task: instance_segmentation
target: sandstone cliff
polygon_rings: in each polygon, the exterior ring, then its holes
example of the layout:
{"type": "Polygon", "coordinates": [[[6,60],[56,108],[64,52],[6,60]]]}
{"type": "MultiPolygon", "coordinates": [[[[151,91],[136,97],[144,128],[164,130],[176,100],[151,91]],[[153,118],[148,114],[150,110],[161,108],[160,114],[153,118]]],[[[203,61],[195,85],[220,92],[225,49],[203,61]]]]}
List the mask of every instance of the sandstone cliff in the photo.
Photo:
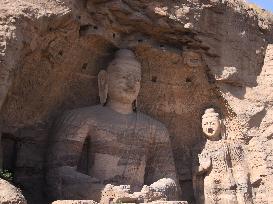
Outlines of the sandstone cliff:
{"type": "Polygon", "coordinates": [[[174,156],[182,190],[182,199],[194,202],[193,195],[191,171],[193,148],[202,139],[201,116],[204,109],[212,105],[219,108],[224,115],[229,136],[240,141],[247,151],[250,174],[253,181],[253,193],[255,203],[272,203],[273,187],[273,117],[273,19],[272,14],[252,6],[243,1],[235,0],[224,1],[218,0],[181,0],[177,1],[163,0],[125,0],[121,1],[77,0],[23,0],[17,1],[0,0],[0,113],[5,157],[4,164],[15,173],[15,182],[21,186],[30,203],[41,203],[46,200],[43,196],[44,180],[44,159],[46,152],[48,139],[51,135],[51,126],[56,117],[65,110],[98,103],[97,76],[99,70],[105,68],[117,48],[128,48],[134,50],[143,67],[143,72],[140,96],[138,102],[139,109],[165,123],[171,134],[174,156]]]}

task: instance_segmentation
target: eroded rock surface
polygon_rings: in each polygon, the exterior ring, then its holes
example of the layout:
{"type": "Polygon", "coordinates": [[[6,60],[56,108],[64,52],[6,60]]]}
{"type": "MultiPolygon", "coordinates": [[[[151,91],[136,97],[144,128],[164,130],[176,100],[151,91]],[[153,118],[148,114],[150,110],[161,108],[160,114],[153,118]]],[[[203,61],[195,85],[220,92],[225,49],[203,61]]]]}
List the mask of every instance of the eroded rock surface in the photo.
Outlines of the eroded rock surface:
{"type": "Polygon", "coordinates": [[[15,175],[16,182],[23,186],[30,203],[46,203],[44,192],[45,157],[49,139],[52,135],[52,124],[64,111],[100,103],[97,82],[97,74],[108,65],[117,49],[128,48],[134,51],[142,66],[142,84],[137,102],[140,110],[165,124],[170,134],[175,163],[182,190],[181,199],[194,202],[192,179],[192,165],[195,144],[203,140],[201,117],[206,107],[217,106],[226,120],[226,127],[229,137],[239,141],[244,149],[250,174],[253,202],[261,204],[272,203],[273,154],[272,131],[273,98],[272,77],[272,50],[273,38],[272,15],[238,0],[221,1],[216,0],[174,1],[161,1],[131,0],[115,1],[79,0],[75,1],[25,0],[15,1],[1,0],[0,6],[0,101],[1,131],[7,140],[12,141],[15,151],[5,145],[3,149],[10,155],[16,155],[17,160],[8,161],[15,175]]]}
{"type": "Polygon", "coordinates": [[[96,204],[98,203],[92,200],[63,200],[61,201],[56,201],[51,204],[96,204]]]}
{"type": "MultiPolygon", "coordinates": [[[[84,200],[85,201],[81,200],[66,200],[62,201],[56,201],[51,204],[97,204],[97,203],[91,200],[92,201],[84,200]]],[[[149,204],[189,204],[185,201],[155,201],[153,202],[149,202],[149,204]]]]}
{"type": "Polygon", "coordinates": [[[171,179],[163,178],[153,183],[149,186],[146,185],[142,187],[141,191],[137,192],[132,192],[131,190],[131,186],[129,185],[124,185],[116,186],[109,184],[104,188],[101,195],[100,204],[107,204],[112,202],[115,203],[147,203],[163,201],[174,201],[178,199],[177,194],[177,184],[171,179]]]}
{"type": "Polygon", "coordinates": [[[2,179],[0,179],[0,203],[5,204],[27,204],[27,202],[22,194],[22,192],[17,188],[13,186],[13,185],[6,181],[2,179]]]}
{"type": "MultiPolygon", "coordinates": [[[[134,204],[146,203],[179,204],[187,204],[187,201],[171,201],[177,199],[177,186],[175,182],[171,179],[163,178],[154,183],[149,186],[144,185],[140,192],[133,192],[130,185],[125,185],[115,186],[111,184],[107,184],[102,191],[101,197],[99,202],[100,204],[119,203],[136,203],[134,204]]],[[[60,200],[52,203],[53,204],[92,204],[90,203],[96,204],[97,202],[90,200],[60,200]]]]}

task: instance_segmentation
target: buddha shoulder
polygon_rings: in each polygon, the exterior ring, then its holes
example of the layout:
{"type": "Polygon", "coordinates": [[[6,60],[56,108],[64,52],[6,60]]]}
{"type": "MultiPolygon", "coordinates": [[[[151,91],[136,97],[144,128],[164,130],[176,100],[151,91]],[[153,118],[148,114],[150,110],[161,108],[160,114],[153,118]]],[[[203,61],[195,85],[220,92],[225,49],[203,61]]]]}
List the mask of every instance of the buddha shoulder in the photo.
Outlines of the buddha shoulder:
{"type": "Polygon", "coordinates": [[[94,119],[97,114],[102,114],[103,108],[101,105],[94,105],[96,106],[91,106],[80,108],[70,110],[66,111],[59,117],[57,121],[57,125],[60,124],[70,124],[79,125],[91,120],[94,119]]]}

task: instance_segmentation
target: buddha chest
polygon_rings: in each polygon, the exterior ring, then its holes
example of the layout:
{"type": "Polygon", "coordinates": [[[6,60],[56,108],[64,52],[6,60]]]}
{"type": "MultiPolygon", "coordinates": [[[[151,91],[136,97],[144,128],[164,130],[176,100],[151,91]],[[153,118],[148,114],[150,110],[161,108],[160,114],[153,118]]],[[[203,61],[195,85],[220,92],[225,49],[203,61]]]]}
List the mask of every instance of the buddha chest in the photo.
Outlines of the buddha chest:
{"type": "Polygon", "coordinates": [[[123,184],[125,183],[130,184],[134,187],[143,185],[146,163],[149,156],[149,151],[151,143],[151,135],[149,126],[143,125],[143,121],[138,121],[136,117],[129,117],[117,118],[109,122],[109,118],[101,118],[91,130],[89,136],[89,151],[88,155],[89,163],[89,174],[105,183],[118,184],[123,184]]]}

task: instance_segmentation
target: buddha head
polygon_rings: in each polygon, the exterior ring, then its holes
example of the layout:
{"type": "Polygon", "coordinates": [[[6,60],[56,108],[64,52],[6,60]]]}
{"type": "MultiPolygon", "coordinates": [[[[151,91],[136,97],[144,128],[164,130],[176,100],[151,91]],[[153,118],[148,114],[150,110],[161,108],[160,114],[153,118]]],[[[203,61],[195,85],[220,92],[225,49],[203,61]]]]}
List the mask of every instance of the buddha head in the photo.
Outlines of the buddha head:
{"type": "Polygon", "coordinates": [[[216,111],[212,108],[208,108],[210,109],[206,109],[204,114],[202,117],[202,127],[203,131],[207,138],[212,140],[217,139],[219,139],[221,134],[221,123],[222,123],[219,117],[219,114],[215,112],[216,111]]]}
{"type": "Polygon", "coordinates": [[[140,90],[141,70],[141,64],[137,61],[135,56],[133,52],[126,49],[122,49],[116,52],[114,60],[110,62],[108,66],[106,71],[104,70],[100,71],[98,76],[98,80],[100,100],[101,104],[105,104],[108,99],[124,104],[132,104],[135,102],[140,90]]]}

